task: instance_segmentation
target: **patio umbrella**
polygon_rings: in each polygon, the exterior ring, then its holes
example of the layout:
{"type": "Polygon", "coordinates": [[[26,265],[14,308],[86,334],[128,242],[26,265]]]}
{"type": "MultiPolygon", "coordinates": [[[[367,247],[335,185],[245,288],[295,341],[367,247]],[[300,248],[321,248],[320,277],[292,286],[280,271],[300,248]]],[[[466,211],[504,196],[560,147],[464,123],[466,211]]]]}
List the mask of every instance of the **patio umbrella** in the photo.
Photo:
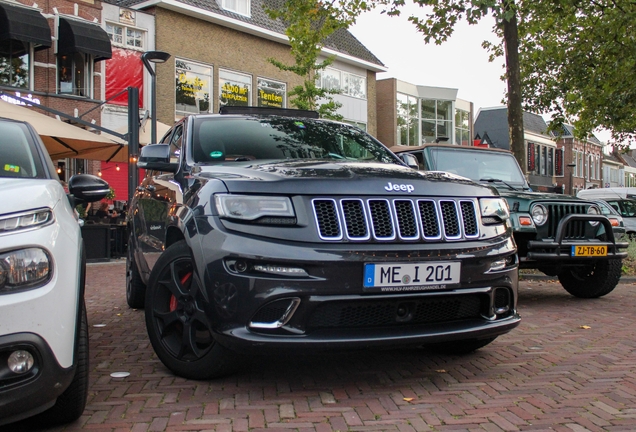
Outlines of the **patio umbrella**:
{"type": "Polygon", "coordinates": [[[97,160],[105,160],[122,152],[123,145],[105,137],[96,134],[29,109],[25,107],[13,104],[0,100],[0,117],[29,122],[41,137],[49,154],[53,160],[64,158],[77,158],[97,160]]]}

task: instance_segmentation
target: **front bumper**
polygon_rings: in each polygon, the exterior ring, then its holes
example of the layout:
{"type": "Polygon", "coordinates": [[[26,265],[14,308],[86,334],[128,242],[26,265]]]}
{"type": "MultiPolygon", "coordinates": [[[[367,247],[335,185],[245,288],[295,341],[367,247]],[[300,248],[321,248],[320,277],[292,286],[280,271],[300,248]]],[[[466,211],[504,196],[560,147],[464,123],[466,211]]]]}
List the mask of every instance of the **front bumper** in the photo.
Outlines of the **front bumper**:
{"type": "Polygon", "coordinates": [[[6,424],[25,419],[48,409],[54,405],[58,396],[62,394],[70,384],[74,375],[74,367],[64,368],[57,362],[55,355],[46,341],[37,335],[30,333],[18,333],[0,337],[0,425],[6,424]],[[7,359],[12,352],[19,349],[28,350],[35,358],[34,366],[29,372],[19,375],[10,371],[7,366],[7,359]]]}
{"type": "Polygon", "coordinates": [[[435,244],[303,244],[241,236],[219,230],[206,231],[190,239],[200,278],[204,283],[209,301],[203,308],[208,316],[217,340],[223,345],[237,351],[259,351],[288,347],[312,349],[330,349],[430,343],[455,340],[491,338],[507,332],[518,326],[520,319],[516,309],[518,279],[515,244],[510,237],[502,236],[494,240],[435,244]],[[364,263],[423,263],[461,260],[460,282],[450,286],[439,286],[416,291],[368,293],[363,287],[364,263]],[[266,274],[254,270],[258,265],[302,269],[308,274],[302,277],[266,274]],[[508,263],[504,269],[491,271],[491,263],[508,258],[508,263]]]}
{"type": "Polygon", "coordinates": [[[616,242],[614,235],[608,236],[610,240],[602,241],[596,239],[582,238],[567,238],[568,232],[571,225],[578,221],[597,221],[603,225],[606,233],[613,233],[613,228],[609,220],[603,216],[575,214],[571,214],[564,217],[561,221],[556,231],[555,237],[550,239],[529,241],[527,247],[528,252],[526,256],[527,260],[543,260],[550,259],[572,264],[595,260],[619,259],[626,258],[628,254],[626,251],[622,252],[621,249],[626,249],[630,244],[626,242],[616,242]],[[607,246],[607,255],[603,256],[584,256],[586,257],[574,256],[572,251],[575,246],[607,246]]]}

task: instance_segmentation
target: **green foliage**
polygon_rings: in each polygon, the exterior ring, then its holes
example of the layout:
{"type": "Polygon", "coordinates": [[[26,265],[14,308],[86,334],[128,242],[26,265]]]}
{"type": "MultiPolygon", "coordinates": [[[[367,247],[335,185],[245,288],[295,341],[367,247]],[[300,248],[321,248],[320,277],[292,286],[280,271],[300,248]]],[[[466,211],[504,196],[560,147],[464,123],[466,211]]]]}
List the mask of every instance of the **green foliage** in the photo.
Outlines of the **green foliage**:
{"type": "Polygon", "coordinates": [[[598,0],[591,2],[572,0],[562,0],[558,2],[544,1],[525,1],[520,9],[522,19],[519,26],[521,67],[525,105],[530,110],[540,113],[554,112],[557,128],[559,123],[564,121],[575,125],[579,138],[584,138],[598,126],[611,130],[614,139],[634,142],[636,126],[636,88],[631,80],[636,64],[636,44],[634,44],[636,12],[636,4],[631,0],[598,0]]]}
{"type": "Polygon", "coordinates": [[[109,187],[109,191],[107,195],[106,194],[105,199],[110,200],[111,200],[115,199],[116,195],[115,190],[111,187],[109,187]]]}
{"type": "Polygon", "coordinates": [[[342,116],[336,113],[341,104],[333,100],[332,95],[340,93],[336,90],[330,90],[318,87],[316,81],[321,71],[333,62],[333,56],[319,63],[318,59],[328,37],[337,31],[341,31],[347,29],[363,11],[369,10],[369,4],[360,0],[338,0],[328,1],[306,0],[277,1],[277,7],[266,10],[272,19],[279,19],[287,26],[286,31],[291,47],[291,53],[295,62],[291,65],[270,57],[268,61],[281,70],[291,72],[303,78],[303,84],[296,86],[289,92],[290,104],[299,109],[317,110],[322,117],[341,120],[342,116]]]}

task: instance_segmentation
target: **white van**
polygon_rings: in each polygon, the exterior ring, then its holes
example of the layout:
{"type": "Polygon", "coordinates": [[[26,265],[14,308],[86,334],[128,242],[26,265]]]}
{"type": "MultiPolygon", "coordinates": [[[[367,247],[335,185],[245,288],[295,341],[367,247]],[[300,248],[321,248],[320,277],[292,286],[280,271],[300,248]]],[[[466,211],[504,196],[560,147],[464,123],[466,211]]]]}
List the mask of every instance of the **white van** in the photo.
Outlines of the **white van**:
{"type": "Polygon", "coordinates": [[[610,199],[608,198],[617,199],[621,198],[624,199],[636,199],[636,187],[612,187],[608,188],[600,188],[588,189],[582,190],[577,193],[577,197],[585,199],[610,199]]]}
{"type": "Polygon", "coordinates": [[[614,187],[612,188],[607,188],[589,189],[578,192],[577,197],[590,200],[602,200],[606,202],[622,216],[627,235],[631,239],[636,239],[636,187],[614,187]]]}

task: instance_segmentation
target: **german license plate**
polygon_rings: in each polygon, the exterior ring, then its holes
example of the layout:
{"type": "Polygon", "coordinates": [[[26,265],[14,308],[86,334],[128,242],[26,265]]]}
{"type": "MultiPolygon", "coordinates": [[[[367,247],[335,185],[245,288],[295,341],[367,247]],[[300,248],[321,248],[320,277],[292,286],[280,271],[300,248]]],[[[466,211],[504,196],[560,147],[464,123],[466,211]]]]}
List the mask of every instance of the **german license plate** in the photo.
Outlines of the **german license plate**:
{"type": "Polygon", "coordinates": [[[365,264],[363,286],[365,291],[395,292],[440,289],[446,288],[447,285],[460,283],[461,262],[430,262],[428,263],[399,263],[365,264]]]}
{"type": "Polygon", "coordinates": [[[571,256],[607,256],[607,246],[600,246],[580,245],[576,245],[572,247],[571,256]]]}

